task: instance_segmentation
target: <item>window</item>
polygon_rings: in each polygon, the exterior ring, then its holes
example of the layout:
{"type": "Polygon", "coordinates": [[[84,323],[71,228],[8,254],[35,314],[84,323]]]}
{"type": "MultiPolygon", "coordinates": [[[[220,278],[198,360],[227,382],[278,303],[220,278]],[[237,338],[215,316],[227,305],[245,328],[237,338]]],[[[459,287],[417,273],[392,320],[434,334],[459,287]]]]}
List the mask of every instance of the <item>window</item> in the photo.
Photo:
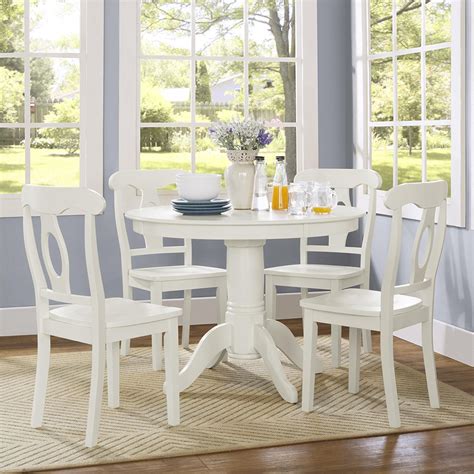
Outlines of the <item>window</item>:
{"type": "Polygon", "coordinates": [[[0,9],[0,216],[21,216],[20,192],[24,183],[57,186],[87,186],[102,192],[102,109],[103,33],[103,0],[2,0],[0,9]]]}
{"type": "Polygon", "coordinates": [[[214,121],[249,117],[273,123],[276,139],[261,154],[267,155],[271,174],[275,155],[286,154],[290,176],[294,175],[298,167],[317,166],[316,3],[299,0],[122,0],[120,19],[121,58],[120,89],[120,169],[178,168],[196,172],[224,172],[228,158],[209,140],[208,129],[214,121]],[[304,89],[305,103],[301,100],[304,89]]]}
{"type": "MultiPolygon", "coordinates": [[[[355,133],[357,166],[370,167],[380,173],[383,179],[382,193],[396,184],[443,179],[449,184],[449,224],[465,226],[465,209],[464,112],[464,7],[464,0],[355,0],[353,17],[355,81],[355,133]]],[[[418,218],[419,212],[416,208],[407,211],[406,217],[418,218]]],[[[384,207],[380,201],[379,211],[384,214],[384,207]]]]}

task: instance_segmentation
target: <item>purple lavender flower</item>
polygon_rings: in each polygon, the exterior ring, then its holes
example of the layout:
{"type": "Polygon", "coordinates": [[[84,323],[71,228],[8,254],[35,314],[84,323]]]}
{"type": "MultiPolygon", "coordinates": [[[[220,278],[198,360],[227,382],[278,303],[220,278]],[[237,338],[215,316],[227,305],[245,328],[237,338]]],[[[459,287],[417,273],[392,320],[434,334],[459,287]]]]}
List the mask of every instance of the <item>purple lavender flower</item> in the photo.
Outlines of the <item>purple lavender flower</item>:
{"type": "Polygon", "coordinates": [[[263,122],[250,119],[240,120],[236,119],[229,122],[216,122],[209,130],[209,135],[212,140],[221,147],[227,150],[256,150],[266,146],[272,142],[273,138],[272,134],[267,131],[263,122]]]}
{"type": "Polygon", "coordinates": [[[273,137],[270,132],[265,131],[264,129],[260,129],[257,137],[257,141],[258,145],[263,147],[268,145],[272,142],[273,138],[273,137]]]}

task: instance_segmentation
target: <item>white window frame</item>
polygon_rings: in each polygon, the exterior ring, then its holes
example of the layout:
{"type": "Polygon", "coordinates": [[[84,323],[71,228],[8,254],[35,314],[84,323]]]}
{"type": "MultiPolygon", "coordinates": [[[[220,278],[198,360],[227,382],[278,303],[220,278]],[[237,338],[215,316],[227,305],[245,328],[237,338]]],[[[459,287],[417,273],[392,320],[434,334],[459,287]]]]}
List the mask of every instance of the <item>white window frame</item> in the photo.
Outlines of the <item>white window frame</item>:
{"type": "MultiPolygon", "coordinates": [[[[353,73],[353,112],[354,166],[358,168],[366,168],[370,166],[370,83],[369,60],[381,57],[391,57],[395,59],[401,53],[421,53],[421,73],[422,119],[415,121],[402,121],[378,122],[379,126],[428,126],[432,123],[450,125],[451,129],[451,196],[448,200],[448,225],[465,227],[466,219],[466,174],[465,151],[465,24],[465,0],[452,0],[452,35],[450,43],[444,43],[443,47],[449,46],[451,50],[451,119],[444,121],[430,121],[424,116],[425,78],[426,51],[440,49],[438,45],[433,46],[425,44],[424,0],[422,0],[422,46],[403,51],[396,49],[396,13],[397,1],[393,0],[392,37],[392,51],[387,53],[369,54],[369,0],[352,0],[352,51],[353,73]]],[[[422,211],[413,205],[404,209],[404,218],[420,219],[422,211]]],[[[378,191],[377,214],[392,215],[384,205],[384,191],[378,191]]],[[[422,176],[426,180],[426,149],[422,145],[422,176]]],[[[394,163],[397,163],[397,138],[394,133],[394,163]]],[[[366,202],[367,196],[362,189],[358,196],[359,202],[366,202]]],[[[396,91],[396,68],[393,67],[393,84],[396,91]]],[[[394,93],[394,108],[396,108],[396,92],[394,93]]],[[[394,171],[394,181],[398,174],[394,171]]]]}
{"type": "Polygon", "coordinates": [[[469,137],[470,141],[469,145],[470,161],[470,229],[474,231],[474,87],[472,83],[474,76],[474,63],[473,59],[474,51],[474,4],[470,3],[470,17],[466,19],[469,23],[470,47],[470,70],[471,84],[469,85],[470,97],[470,128],[469,137]]]}
{"type": "MultiPolygon", "coordinates": [[[[25,121],[21,123],[1,123],[0,128],[21,128],[25,129],[25,182],[29,183],[30,173],[30,142],[26,137],[30,137],[30,129],[35,128],[63,128],[76,127],[80,129],[80,186],[90,188],[102,194],[103,190],[103,76],[104,62],[103,58],[104,36],[104,0],[81,0],[80,9],[81,22],[80,29],[80,53],[30,53],[29,48],[29,30],[25,27],[25,51],[17,53],[0,53],[0,58],[19,57],[24,59],[25,89],[25,121]],[[78,58],[80,62],[80,123],[31,123],[30,118],[30,98],[29,59],[35,57],[66,58],[78,58]]],[[[17,217],[22,215],[21,200],[21,193],[0,195],[0,217],[17,217]]],[[[25,0],[25,19],[29,17],[30,6],[29,1],[25,0]]]]}
{"type": "MultiPolygon", "coordinates": [[[[143,127],[198,127],[211,127],[211,122],[195,122],[194,77],[194,61],[213,59],[241,61],[244,65],[245,88],[248,81],[247,71],[249,62],[275,62],[287,60],[296,64],[296,91],[297,123],[283,123],[284,126],[295,126],[297,135],[297,169],[313,168],[319,165],[318,147],[317,26],[317,2],[312,0],[296,0],[296,57],[292,58],[247,56],[247,41],[244,41],[244,55],[236,57],[214,57],[195,54],[195,37],[191,36],[191,54],[184,59],[191,60],[191,123],[179,122],[154,124],[146,123],[143,127]]],[[[120,58],[119,75],[120,79],[119,90],[119,170],[138,169],[140,165],[140,61],[142,57],[151,57],[140,53],[140,0],[120,0],[120,58]]],[[[195,171],[195,135],[192,133],[191,150],[192,171],[195,171]]],[[[247,3],[244,1],[244,38],[248,38],[247,3]]],[[[247,117],[249,111],[248,94],[245,94],[244,111],[247,117]]],[[[195,0],[191,0],[192,18],[194,18],[195,0]]],[[[163,191],[163,194],[174,194],[175,192],[163,191]]]]}

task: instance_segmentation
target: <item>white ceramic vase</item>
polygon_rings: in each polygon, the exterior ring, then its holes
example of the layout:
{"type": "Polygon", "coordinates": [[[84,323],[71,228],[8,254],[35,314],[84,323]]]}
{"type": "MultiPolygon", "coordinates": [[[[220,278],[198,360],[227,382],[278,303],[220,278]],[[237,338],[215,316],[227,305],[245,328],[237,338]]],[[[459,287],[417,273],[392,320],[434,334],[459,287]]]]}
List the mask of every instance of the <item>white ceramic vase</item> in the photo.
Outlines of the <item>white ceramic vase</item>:
{"type": "Polygon", "coordinates": [[[229,198],[234,209],[241,210],[247,210],[251,209],[253,190],[253,186],[255,171],[254,160],[258,153],[258,150],[228,150],[227,153],[228,158],[231,163],[226,169],[225,174],[226,185],[229,198]]]}

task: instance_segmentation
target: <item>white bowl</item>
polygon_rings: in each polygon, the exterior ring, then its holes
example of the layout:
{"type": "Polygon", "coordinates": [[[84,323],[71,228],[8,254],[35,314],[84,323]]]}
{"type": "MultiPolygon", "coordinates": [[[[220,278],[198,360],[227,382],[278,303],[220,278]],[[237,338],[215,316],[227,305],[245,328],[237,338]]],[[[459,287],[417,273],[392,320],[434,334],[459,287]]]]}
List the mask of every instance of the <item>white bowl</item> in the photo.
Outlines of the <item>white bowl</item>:
{"type": "Polygon", "coordinates": [[[221,175],[217,174],[185,173],[177,175],[176,182],[179,196],[190,201],[203,200],[209,200],[217,197],[220,191],[221,175]]]}

